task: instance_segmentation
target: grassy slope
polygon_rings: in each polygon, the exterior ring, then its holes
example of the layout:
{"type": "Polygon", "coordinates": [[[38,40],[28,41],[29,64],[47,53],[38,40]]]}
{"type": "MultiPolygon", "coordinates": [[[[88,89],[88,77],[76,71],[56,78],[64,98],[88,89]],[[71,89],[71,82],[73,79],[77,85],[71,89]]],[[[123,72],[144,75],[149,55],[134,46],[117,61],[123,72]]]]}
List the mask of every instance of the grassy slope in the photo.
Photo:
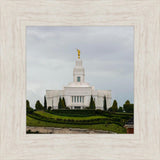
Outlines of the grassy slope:
{"type": "Polygon", "coordinates": [[[111,124],[107,125],[107,126],[106,128],[105,124],[101,124],[87,125],[79,125],[67,124],[63,124],[53,123],[41,121],[31,118],[27,116],[27,126],[34,126],[49,127],[67,128],[83,128],[90,129],[101,130],[110,131],[118,133],[126,133],[126,129],[115,124],[111,124]]]}
{"type": "Polygon", "coordinates": [[[77,120],[88,120],[99,119],[103,119],[107,117],[103,116],[95,116],[81,117],[70,117],[57,115],[49,113],[42,111],[36,111],[34,112],[42,116],[50,118],[59,119],[57,118],[65,120],[64,119],[70,120],[68,119],[72,120],[70,119],[77,120]]]}

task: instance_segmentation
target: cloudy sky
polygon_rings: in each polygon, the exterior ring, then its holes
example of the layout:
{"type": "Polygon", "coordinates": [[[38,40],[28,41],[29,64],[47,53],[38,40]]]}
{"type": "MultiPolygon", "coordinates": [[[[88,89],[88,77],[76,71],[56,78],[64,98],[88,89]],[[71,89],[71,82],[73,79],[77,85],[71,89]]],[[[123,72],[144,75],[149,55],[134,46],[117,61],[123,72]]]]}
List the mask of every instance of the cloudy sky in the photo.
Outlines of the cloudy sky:
{"type": "Polygon", "coordinates": [[[127,99],[134,104],[134,84],[133,80],[134,68],[134,31],[133,27],[125,27],[123,26],[115,27],[110,27],[26,27],[26,40],[27,46],[26,50],[27,60],[27,98],[30,102],[33,109],[37,100],[40,100],[43,105],[43,101],[46,89],[60,90],[66,85],[73,80],[73,69],[75,65],[75,61],[77,58],[77,53],[76,48],[79,48],[81,52],[81,58],[83,61],[83,65],[85,68],[85,81],[89,83],[90,85],[95,86],[95,89],[104,90],[112,90],[112,102],[115,98],[118,102],[118,106],[122,106],[127,99]]]}

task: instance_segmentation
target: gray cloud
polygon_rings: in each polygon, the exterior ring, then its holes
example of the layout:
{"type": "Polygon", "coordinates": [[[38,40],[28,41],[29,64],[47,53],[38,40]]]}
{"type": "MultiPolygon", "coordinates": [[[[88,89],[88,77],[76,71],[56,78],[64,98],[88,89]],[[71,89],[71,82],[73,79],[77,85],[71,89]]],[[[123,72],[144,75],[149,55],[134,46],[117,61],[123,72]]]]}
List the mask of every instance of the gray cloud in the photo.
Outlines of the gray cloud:
{"type": "Polygon", "coordinates": [[[118,101],[118,104],[122,106],[124,102],[128,99],[133,103],[133,70],[134,66],[133,57],[133,50],[134,46],[133,41],[134,36],[133,27],[27,27],[26,31],[27,53],[27,97],[31,102],[33,107],[37,99],[40,99],[43,103],[43,97],[46,89],[62,89],[62,87],[72,81],[73,69],[77,55],[75,47],[81,49],[81,57],[86,73],[86,81],[93,85],[97,89],[108,89],[112,90],[112,97],[118,101]]]}

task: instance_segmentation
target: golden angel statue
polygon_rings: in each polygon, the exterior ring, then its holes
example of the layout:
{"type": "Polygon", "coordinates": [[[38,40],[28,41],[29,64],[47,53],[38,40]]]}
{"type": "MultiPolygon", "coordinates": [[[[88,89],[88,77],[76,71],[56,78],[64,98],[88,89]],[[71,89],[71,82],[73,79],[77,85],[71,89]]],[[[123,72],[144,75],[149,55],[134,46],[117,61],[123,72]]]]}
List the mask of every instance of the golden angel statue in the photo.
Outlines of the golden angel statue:
{"type": "Polygon", "coordinates": [[[78,59],[80,59],[80,51],[81,50],[77,49],[78,55],[78,59]]]}

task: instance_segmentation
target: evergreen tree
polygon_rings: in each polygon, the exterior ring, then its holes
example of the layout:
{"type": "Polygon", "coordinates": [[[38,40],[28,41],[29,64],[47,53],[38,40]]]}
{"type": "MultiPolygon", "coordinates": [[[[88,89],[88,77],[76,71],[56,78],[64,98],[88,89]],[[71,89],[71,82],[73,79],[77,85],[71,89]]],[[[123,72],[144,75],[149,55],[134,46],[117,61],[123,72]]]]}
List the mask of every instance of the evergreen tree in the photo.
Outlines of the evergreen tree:
{"type": "Polygon", "coordinates": [[[26,100],[26,107],[29,108],[30,108],[30,104],[29,100],[26,100]]]}
{"type": "Polygon", "coordinates": [[[134,104],[131,104],[129,100],[127,100],[123,106],[124,111],[128,113],[133,113],[134,111],[134,104]]]}
{"type": "Polygon", "coordinates": [[[62,109],[66,108],[64,106],[64,102],[62,97],[61,102],[61,109],[62,109]]]}
{"type": "Polygon", "coordinates": [[[35,105],[36,110],[43,110],[44,109],[42,105],[39,100],[38,100],[35,105]]]}
{"type": "Polygon", "coordinates": [[[29,114],[33,113],[34,110],[32,110],[34,109],[30,107],[30,105],[29,100],[26,100],[26,109],[27,113],[31,113],[29,114]]]}
{"type": "Polygon", "coordinates": [[[117,101],[115,100],[113,101],[112,110],[113,112],[117,112],[118,108],[117,101]]]}
{"type": "Polygon", "coordinates": [[[66,109],[66,107],[65,98],[63,97],[62,99],[60,96],[58,104],[58,109],[66,109]]]}
{"type": "Polygon", "coordinates": [[[62,100],[60,96],[58,104],[58,109],[62,109],[62,100]]]}
{"type": "Polygon", "coordinates": [[[89,107],[89,109],[95,109],[95,103],[92,96],[91,97],[89,107]]]}
{"type": "Polygon", "coordinates": [[[44,96],[44,109],[47,110],[47,105],[46,96],[44,96]]]}
{"type": "Polygon", "coordinates": [[[104,96],[104,99],[103,108],[105,112],[107,109],[106,96],[104,96]]]}
{"type": "Polygon", "coordinates": [[[96,106],[95,105],[95,100],[93,98],[93,106],[92,104],[93,107],[91,108],[95,110],[96,106]]]}
{"type": "Polygon", "coordinates": [[[91,109],[92,103],[92,101],[93,97],[91,96],[89,107],[89,109],[91,109]]]}
{"type": "Polygon", "coordinates": [[[66,104],[64,96],[62,100],[63,108],[66,108],[66,104]]]}
{"type": "Polygon", "coordinates": [[[130,101],[128,100],[124,103],[126,104],[130,104],[130,101]]]}

